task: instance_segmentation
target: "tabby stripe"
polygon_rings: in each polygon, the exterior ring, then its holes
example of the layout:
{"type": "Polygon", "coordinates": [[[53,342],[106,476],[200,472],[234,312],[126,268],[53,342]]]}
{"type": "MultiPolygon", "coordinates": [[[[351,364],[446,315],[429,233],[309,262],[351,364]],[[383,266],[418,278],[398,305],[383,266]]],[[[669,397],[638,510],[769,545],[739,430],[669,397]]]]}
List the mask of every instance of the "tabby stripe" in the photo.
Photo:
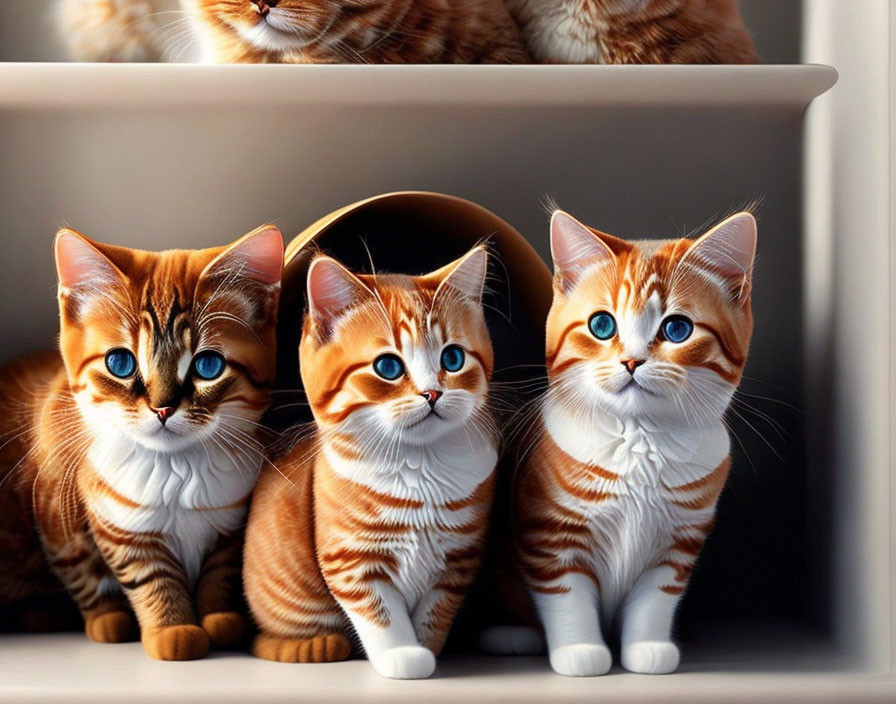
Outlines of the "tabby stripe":
{"type": "Polygon", "coordinates": [[[581,324],[577,321],[571,323],[560,333],[553,350],[549,351],[546,356],[546,362],[549,369],[552,367],[565,343],[567,336],[576,328],[581,324]]]}
{"type": "Polygon", "coordinates": [[[714,337],[718,344],[723,354],[728,360],[732,364],[738,367],[742,366],[745,362],[744,358],[736,354],[728,347],[719,331],[712,326],[702,322],[696,322],[696,326],[704,329],[714,337]]]}
{"type": "Polygon", "coordinates": [[[333,385],[321,395],[319,402],[319,406],[323,408],[327,407],[336,395],[341,391],[344,384],[348,377],[362,368],[369,366],[369,362],[360,362],[349,366],[341,373],[333,385]]]}

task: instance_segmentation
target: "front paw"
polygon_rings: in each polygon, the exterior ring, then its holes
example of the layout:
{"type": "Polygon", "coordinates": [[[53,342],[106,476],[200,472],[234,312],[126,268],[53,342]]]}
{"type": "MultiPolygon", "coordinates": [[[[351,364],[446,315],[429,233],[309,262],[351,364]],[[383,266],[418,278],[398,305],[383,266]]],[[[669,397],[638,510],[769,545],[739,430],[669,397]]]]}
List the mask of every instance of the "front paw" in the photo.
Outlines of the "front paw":
{"type": "Polygon", "coordinates": [[[612,657],[607,645],[583,643],[564,646],[555,649],[550,652],[550,663],[553,670],[559,674],[567,676],[580,677],[597,676],[607,674],[612,664],[612,657]]]}
{"type": "Polygon", "coordinates": [[[252,654],[260,658],[277,662],[292,663],[322,663],[346,660],[351,654],[351,643],[345,636],[339,633],[331,633],[308,638],[282,638],[262,633],[255,638],[251,648],[252,654]]]}
{"type": "Polygon", "coordinates": [[[107,612],[95,615],[85,614],[85,633],[90,640],[100,643],[121,643],[136,640],[137,632],[137,625],[134,616],[126,611],[107,611],[107,612]]]}
{"type": "Polygon", "coordinates": [[[389,649],[370,659],[371,664],[376,672],[382,676],[392,679],[422,679],[430,677],[435,670],[436,662],[434,654],[427,648],[420,646],[404,646],[389,649]]]}
{"type": "Polygon", "coordinates": [[[147,654],[156,659],[167,661],[180,661],[200,659],[208,653],[210,648],[210,639],[205,630],[195,625],[176,625],[162,628],[144,633],[142,640],[147,654]]]}
{"type": "Polygon", "coordinates": [[[228,648],[237,644],[242,638],[246,629],[246,619],[236,611],[211,613],[203,616],[201,620],[201,627],[208,635],[213,647],[220,648],[228,648]]]}
{"type": "Polygon", "coordinates": [[[621,662],[623,667],[632,672],[646,674],[667,674],[676,670],[680,661],[679,649],[673,643],[666,641],[644,641],[626,644],[622,649],[621,662]]]}

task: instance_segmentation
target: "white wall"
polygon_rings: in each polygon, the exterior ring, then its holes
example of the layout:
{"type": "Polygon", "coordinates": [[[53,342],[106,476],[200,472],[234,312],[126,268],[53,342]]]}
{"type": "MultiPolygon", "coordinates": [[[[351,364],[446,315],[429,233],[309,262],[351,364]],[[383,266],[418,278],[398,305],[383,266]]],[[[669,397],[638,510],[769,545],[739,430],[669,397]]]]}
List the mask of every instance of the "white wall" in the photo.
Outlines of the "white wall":
{"type": "Polygon", "coordinates": [[[806,204],[807,219],[806,264],[807,330],[811,426],[822,432],[812,437],[824,455],[832,453],[836,471],[830,478],[832,485],[815,494],[819,507],[832,510],[826,517],[832,528],[835,570],[829,575],[834,587],[835,625],[843,646],[880,670],[890,669],[893,626],[892,577],[893,468],[890,434],[894,383],[891,338],[893,315],[891,306],[892,206],[891,52],[894,0],[806,0],[806,60],[833,64],[841,74],[837,87],[811,106],[807,133],[806,204]],[[830,438],[823,436],[826,427],[834,431],[830,438]],[[828,419],[825,408],[834,409],[828,419]]]}

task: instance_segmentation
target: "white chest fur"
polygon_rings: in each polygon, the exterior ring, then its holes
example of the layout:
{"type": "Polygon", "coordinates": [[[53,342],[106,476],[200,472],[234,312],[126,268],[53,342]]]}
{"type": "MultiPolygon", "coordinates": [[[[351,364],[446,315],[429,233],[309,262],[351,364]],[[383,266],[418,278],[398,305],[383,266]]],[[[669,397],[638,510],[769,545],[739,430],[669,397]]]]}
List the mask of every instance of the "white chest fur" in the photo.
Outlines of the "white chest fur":
{"type": "Polygon", "coordinates": [[[599,28],[587,19],[580,2],[569,0],[509,0],[508,5],[522,27],[525,40],[534,60],[539,61],[570,63],[604,63],[599,37],[599,28]]]}
{"type": "Polygon", "coordinates": [[[494,447],[484,442],[473,445],[466,434],[459,433],[460,437],[447,436],[432,445],[403,447],[392,456],[392,464],[385,458],[347,463],[325,447],[326,457],[336,473],[343,477],[395,498],[414,502],[413,506],[384,508],[378,518],[388,523],[412,526],[410,531],[367,538],[358,537],[359,546],[388,551],[396,557],[397,565],[392,580],[411,611],[432,588],[445,567],[447,553],[469,544],[471,536],[451,529],[471,523],[480,507],[468,506],[453,509],[445,505],[471,497],[479,485],[493,473],[497,462],[497,453],[494,447]]]}
{"type": "Polygon", "coordinates": [[[99,438],[88,452],[88,458],[100,478],[119,495],[131,503],[123,503],[112,496],[99,494],[89,498],[90,510],[117,527],[130,532],[163,534],[170,551],[181,563],[191,583],[197,578],[203,560],[220,535],[233,532],[244,520],[246,507],[238,504],[252,491],[260,468],[260,459],[247,453],[195,446],[171,454],[149,450],[130,440],[119,438],[99,438]]]}
{"type": "Polygon", "coordinates": [[[581,463],[600,467],[618,475],[619,479],[597,479],[594,488],[612,495],[612,499],[586,504],[568,495],[558,496],[563,502],[576,504],[571,507],[588,515],[593,536],[591,553],[587,556],[596,572],[601,588],[602,608],[611,614],[645,569],[655,564],[672,543],[677,526],[707,521],[714,512],[714,505],[694,512],[673,502],[676,490],[709,475],[723,462],[730,449],[729,437],[722,423],[698,428],[665,428],[645,421],[623,420],[599,414],[587,425],[550,400],[544,408],[543,416],[547,432],[562,451],[581,463]]]}

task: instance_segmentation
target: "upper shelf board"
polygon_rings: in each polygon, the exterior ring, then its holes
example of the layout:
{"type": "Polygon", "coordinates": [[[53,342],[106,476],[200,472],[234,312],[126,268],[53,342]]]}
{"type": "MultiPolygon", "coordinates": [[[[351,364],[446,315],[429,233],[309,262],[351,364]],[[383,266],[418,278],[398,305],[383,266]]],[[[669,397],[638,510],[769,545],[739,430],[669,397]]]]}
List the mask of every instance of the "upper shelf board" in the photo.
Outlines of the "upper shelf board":
{"type": "Polygon", "coordinates": [[[692,66],[619,66],[377,65],[228,65],[156,64],[0,63],[0,109],[131,108],[290,106],[355,105],[360,106],[537,106],[753,107],[777,107],[801,110],[814,98],[830,89],[837,82],[837,71],[825,65],[692,66]]]}

